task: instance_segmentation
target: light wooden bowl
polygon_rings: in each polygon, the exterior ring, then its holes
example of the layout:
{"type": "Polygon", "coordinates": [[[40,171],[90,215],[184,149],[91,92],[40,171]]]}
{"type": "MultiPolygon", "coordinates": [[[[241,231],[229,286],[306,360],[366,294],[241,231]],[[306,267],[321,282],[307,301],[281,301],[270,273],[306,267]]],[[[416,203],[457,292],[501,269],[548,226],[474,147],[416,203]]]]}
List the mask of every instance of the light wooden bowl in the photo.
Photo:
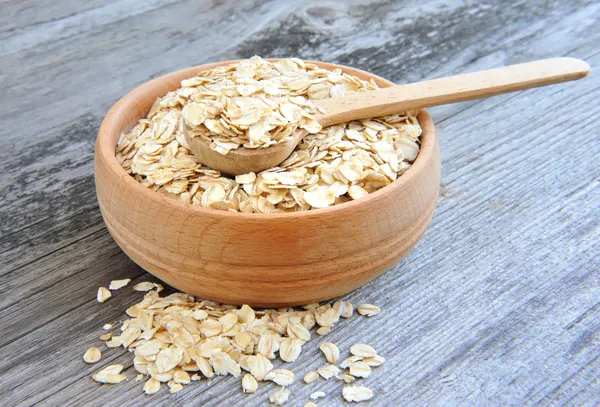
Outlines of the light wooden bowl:
{"type": "MultiPolygon", "coordinates": [[[[268,214],[235,213],[192,206],[147,189],[125,173],[115,159],[115,147],[120,134],[128,131],[146,114],[155,99],[179,87],[182,79],[194,76],[197,72],[233,62],[227,61],[184,69],[150,81],[130,92],[113,106],[103,121],[97,138],[94,164],[97,194],[102,214],[108,229],[118,244],[132,260],[146,270],[173,287],[199,297],[225,303],[268,307],[306,304],[342,295],[364,285],[395,265],[421,238],[429,224],[439,193],[440,167],[439,145],[432,120],[426,111],[420,111],[419,120],[423,129],[421,152],[413,166],[392,184],[362,199],[327,208],[298,213],[268,214]]],[[[364,79],[372,78],[381,87],[392,86],[391,82],[360,70],[333,64],[313,62],[327,69],[339,68],[348,73],[364,79]]]]}

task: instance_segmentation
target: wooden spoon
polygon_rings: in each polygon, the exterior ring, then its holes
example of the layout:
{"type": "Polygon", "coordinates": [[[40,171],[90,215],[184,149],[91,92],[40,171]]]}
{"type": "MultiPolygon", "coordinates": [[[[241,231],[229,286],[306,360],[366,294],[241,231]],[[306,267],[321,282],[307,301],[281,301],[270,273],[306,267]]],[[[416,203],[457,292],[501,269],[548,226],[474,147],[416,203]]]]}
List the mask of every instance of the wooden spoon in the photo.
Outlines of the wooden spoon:
{"type": "MultiPolygon", "coordinates": [[[[553,58],[471,73],[351,94],[341,97],[312,101],[325,112],[315,116],[318,122],[324,127],[345,122],[399,113],[405,111],[481,98],[583,78],[589,73],[590,66],[583,61],[573,58],[553,58]]],[[[184,123],[184,134],[193,153],[203,164],[226,174],[235,175],[261,171],[278,165],[290,155],[298,144],[308,133],[299,129],[283,142],[264,148],[251,149],[241,148],[230,150],[225,156],[212,150],[207,142],[198,137],[193,137],[184,123]]]]}

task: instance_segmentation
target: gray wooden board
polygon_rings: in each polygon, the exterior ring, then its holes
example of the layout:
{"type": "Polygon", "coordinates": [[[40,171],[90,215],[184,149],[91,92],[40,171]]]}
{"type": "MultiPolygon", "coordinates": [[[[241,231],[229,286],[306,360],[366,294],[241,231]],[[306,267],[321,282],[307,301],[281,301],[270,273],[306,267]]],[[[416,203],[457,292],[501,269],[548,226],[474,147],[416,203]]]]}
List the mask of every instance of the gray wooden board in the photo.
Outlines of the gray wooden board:
{"type": "MultiPolygon", "coordinates": [[[[127,366],[126,375],[134,377],[130,354],[109,348],[98,366],[85,366],[80,357],[101,333],[101,324],[123,320],[125,309],[141,297],[121,290],[105,304],[95,302],[96,288],[116,278],[132,277],[137,283],[150,277],[120,251],[103,225],[94,192],[92,162],[95,135],[104,114],[121,95],[149,79],[191,65],[258,54],[267,57],[292,56],[355,65],[400,83],[554,56],[576,56],[595,66],[600,66],[600,4],[594,1],[554,0],[467,2],[455,0],[356,1],[135,1],[0,1],[0,191],[0,396],[3,405],[157,406],[162,405],[264,405],[276,387],[262,383],[257,395],[242,395],[239,380],[224,378],[192,384],[174,396],[164,391],[151,397],[141,395],[141,383],[130,380],[114,387],[95,384],[89,376],[102,366],[119,361],[127,366]]],[[[355,342],[372,343],[388,361],[363,382],[377,394],[368,405],[496,406],[503,405],[599,405],[600,399],[600,142],[597,118],[600,114],[600,80],[595,72],[583,81],[431,109],[440,136],[442,156],[442,193],[430,228],[418,246],[390,272],[346,297],[356,304],[372,301],[384,310],[375,318],[356,317],[338,324],[326,339],[337,343],[344,352],[355,342]]],[[[294,384],[289,405],[303,406],[311,392],[323,389],[328,395],[318,406],[342,405],[340,381],[321,381],[310,385],[294,384]]],[[[323,363],[315,340],[306,346],[302,358],[291,366],[298,377],[323,363]]]]}

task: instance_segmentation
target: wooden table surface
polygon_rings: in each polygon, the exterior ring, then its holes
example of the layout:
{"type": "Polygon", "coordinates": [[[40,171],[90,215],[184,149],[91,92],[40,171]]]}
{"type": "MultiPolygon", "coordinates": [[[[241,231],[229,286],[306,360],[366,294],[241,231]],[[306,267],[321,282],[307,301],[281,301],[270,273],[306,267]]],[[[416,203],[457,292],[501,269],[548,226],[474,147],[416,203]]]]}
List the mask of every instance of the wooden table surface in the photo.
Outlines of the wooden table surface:
{"type": "MultiPolygon", "coordinates": [[[[0,191],[0,397],[2,405],[95,406],[192,406],[265,405],[275,386],[263,384],[255,396],[242,395],[238,381],[230,377],[195,383],[173,396],[165,391],[151,397],[141,394],[142,384],[131,379],[117,386],[97,385],[89,376],[101,366],[118,362],[126,364],[128,377],[134,378],[130,355],[119,349],[108,350],[100,365],[86,366],[80,356],[98,339],[102,324],[124,319],[124,310],[142,296],[119,292],[104,305],[94,301],[97,287],[119,277],[145,281],[150,278],[117,247],[103,224],[95,196],[92,163],[96,133],[105,112],[125,93],[151,78],[192,65],[259,54],[265,57],[293,56],[356,66],[400,83],[557,56],[580,57],[594,67],[600,65],[600,3],[592,0],[466,1],[451,0],[239,1],[150,0],[80,1],[1,0],[0,5],[0,191]]],[[[346,297],[355,303],[376,303],[384,310],[375,318],[355,317],[338,324],[327,338],[345,349],[355,342],[372,343],[388,361],[364,382],[377,393],[370,406],[410,406],[597,405],[600,401],[600,92],[600,79],[595,71],[585,80],[429,110],[438,126],[442,155],[442,193],[431,226],[422,241],[395,269],[346,297]]],[[[293,384],[289,406],[303,406],[312,391],[323,390],[329,394],[318,406],[342,406],[340,381],[322,381],[313,385],[293,384]]],[[[306,346],[301,360],[292,366],[299,376],[320,363],[317,339],[306,346]]]]}

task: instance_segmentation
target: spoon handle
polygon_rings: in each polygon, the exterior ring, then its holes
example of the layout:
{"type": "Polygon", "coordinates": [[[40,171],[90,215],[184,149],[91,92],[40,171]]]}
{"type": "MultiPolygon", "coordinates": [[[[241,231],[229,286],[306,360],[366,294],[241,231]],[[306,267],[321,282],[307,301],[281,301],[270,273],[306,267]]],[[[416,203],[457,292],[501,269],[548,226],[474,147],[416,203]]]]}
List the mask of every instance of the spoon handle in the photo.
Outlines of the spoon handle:
{"type": "Polygon", "coordinates": [[[552,58],[487,70],[385,88],[377,90],[352,94],[346,96],[313,101],[326,112],[316,118],[323,127],[348,121],[393,114],[405,111],[481,98],[583,78],[589,73],[590,68],[588,64],[581,60],[573,58],[552,58]]]}

